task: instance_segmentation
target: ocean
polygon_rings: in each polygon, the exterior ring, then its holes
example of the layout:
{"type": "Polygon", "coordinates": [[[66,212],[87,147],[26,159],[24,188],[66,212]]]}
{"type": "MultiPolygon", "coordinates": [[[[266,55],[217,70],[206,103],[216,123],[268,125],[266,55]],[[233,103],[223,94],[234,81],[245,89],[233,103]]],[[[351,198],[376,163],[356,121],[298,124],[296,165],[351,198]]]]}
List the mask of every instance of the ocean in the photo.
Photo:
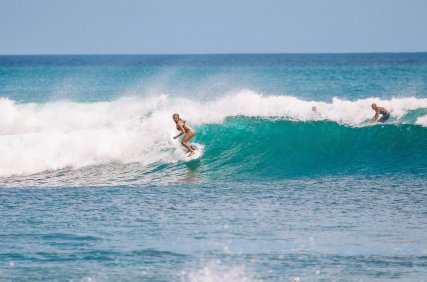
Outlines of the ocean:
{"type": "Polygon", "coordinates": [[[374,53],[370,54],[242,54],[206,55],[114,55],[0,56],[0,281],[391,281],[427,281],[427,53],[374,53]],[[171,138],[178,133],[172,118],[172,113],[179,113],[197,133],[191,142],[204,149],[201,158],[190,162],[184,161],[185,152],[179,141],[171,138]],[[372,103],[385,107],[392,116],[385,124],[369,124],[375,113],[371,108],[372,103]]]}

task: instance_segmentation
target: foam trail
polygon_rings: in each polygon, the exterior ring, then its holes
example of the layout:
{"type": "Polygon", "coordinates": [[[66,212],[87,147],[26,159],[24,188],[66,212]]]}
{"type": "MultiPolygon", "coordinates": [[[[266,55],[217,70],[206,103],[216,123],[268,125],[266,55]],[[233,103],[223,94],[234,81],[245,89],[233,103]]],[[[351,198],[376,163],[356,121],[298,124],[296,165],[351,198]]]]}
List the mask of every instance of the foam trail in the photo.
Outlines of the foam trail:
{"type": "MultiPolygon", "coordinates": [[[[353,126],[361,126],[375,114],[369,106],[374,102],[391,110],[393,124],[398,122],[410,111],[427,107],[427,99],[411,98],[394,98],[390,100],[383,100],[372,98],[351,101],[334,98],[331,103],[301,100],[291,96],[267,96],[247,90],[243,90],[228,95],[216,100],[203,102],[180,98],[172,98],[165,95],[145,98],[125,97],[111,102],[82,103],[63,101],[41,104],[30,103],[20,104],[6,98],[0,98],[0,176],[23,175],[69,167],[75,168],[112,162],[121,162],[125,163],[136,162],[146,165],[154,163],[175,163],[181,158],[183,151],[178,141],[170,139],[177,133],[171,118],[172,113],[177,112],[193,126],[201,126],[205,124],[222,123],[227,117],[240,116],[289,119],[297,121],[326,120],[353,126]],[[313,113],[312,106],[317,106],[317,113],[313,113]]],[[[426,126],[426,116],[416,117],[415,123],[426,126]]]]}

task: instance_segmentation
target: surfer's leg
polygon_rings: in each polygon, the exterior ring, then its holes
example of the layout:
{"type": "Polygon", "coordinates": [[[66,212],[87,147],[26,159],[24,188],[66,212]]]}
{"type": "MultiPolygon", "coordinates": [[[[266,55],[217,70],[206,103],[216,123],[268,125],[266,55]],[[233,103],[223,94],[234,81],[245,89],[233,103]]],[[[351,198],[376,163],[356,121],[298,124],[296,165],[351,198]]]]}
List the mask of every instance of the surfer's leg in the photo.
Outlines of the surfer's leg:
{"type": "Polygon", "coordinates": [[[193,148],[191,146],[188,142],[192,137],[194,137],[195,134],[194,131],[189,131],[184,137],[182,140],[181,144],[186,148],[187,148],[189,153],[190,153],[190,155],[194,154],[193,148]]]}

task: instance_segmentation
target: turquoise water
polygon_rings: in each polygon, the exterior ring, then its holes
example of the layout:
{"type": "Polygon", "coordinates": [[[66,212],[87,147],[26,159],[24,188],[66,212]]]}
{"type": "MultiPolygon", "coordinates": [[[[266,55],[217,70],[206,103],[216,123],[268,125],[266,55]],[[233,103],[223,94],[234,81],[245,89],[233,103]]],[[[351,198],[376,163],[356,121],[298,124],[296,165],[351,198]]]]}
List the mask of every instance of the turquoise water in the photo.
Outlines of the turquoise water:
{"type": "Polygon", "coordinates": [[[408,54],[270,55],[67,56],[0,56],[0,281],[263,281],[372,280],[423,281],[427,275],[427,160],[427,53],[408,54]],[[199,161],[183,162],[184,152],[179,143],[171,138],[177,133],[171,117],[174,112],[180,113],[198,133],[193,141],[203,148],[203,155],[199,161]],[[369,106],[374,102],[389,109],[392,117],[386,124],[369,125],[374,112],[369,106]]]}

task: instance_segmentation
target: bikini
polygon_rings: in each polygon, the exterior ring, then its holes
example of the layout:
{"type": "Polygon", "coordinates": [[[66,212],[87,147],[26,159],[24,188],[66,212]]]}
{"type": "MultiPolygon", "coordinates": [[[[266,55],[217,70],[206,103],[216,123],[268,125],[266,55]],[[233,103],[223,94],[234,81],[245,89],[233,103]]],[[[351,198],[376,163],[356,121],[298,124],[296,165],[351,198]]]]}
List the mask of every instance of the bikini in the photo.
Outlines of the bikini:
{"type": "MultiPolygon", "coordinates": [[[[189,133],[191,131],[195,132],[194,131],[191,127],[190,127],[184,123],[183,127],[185,131],[185,133],[189,133]],[[188,130],[185,130],[186,129],[188,130]]],[[[177,125],[176,129],[177,127],[177,130],[181,130],[180,129],[177,125]]]]}

